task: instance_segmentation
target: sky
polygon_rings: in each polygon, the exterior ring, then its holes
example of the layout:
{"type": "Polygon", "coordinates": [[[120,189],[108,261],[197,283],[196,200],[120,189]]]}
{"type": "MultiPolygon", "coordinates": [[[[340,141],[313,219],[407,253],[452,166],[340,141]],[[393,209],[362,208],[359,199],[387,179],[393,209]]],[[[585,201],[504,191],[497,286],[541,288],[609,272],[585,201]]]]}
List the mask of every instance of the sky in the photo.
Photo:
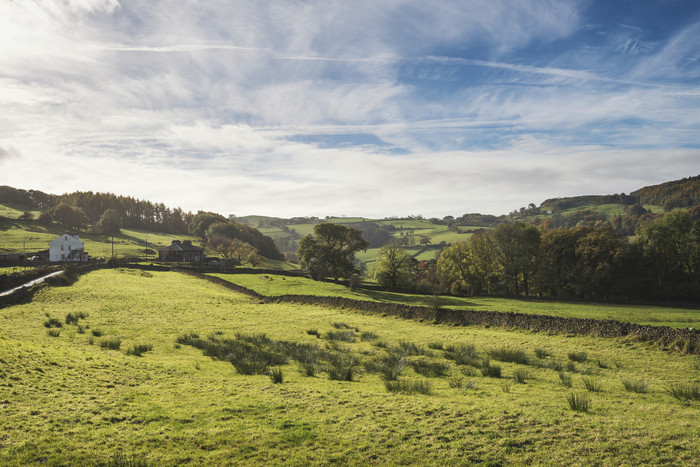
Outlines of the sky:
{"type": "Polygon", "coordinates": [[[110,192],[178,207],[236,215],[303,216],[442,216],[478,212],[499,215],[553,197],[628,192],[649,185],[700,174],[700,3],[696,0],[317,0],[0,0],[0,184],[58,194],[79,191],[110,192]]]}

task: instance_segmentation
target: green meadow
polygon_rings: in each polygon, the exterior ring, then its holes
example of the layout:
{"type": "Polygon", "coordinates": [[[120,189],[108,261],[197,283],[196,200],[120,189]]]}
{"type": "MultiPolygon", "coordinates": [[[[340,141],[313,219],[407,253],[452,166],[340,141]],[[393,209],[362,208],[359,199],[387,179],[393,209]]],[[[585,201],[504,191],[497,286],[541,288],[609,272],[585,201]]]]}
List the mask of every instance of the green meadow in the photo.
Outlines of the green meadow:
{"type": "MultiPolygon", "coordinates": [[[[631,340],[536,333],[493,328],[434,325],[326,307],[260,303],[211,283],[179,273],[115,269],[91,272],[69,287],[40,288],[30,303],[0,309],[0,464],[100,465],[244,464],[248,465],[369,464],[467,465],[472,464],[658,464],[695,465],[700,457],[700,403],[694,395],[700,383],[699,359],[631,340]],[[242,365],[251,354],[210,357],[194,344],[230,345],[287,360],[246,375],[242,365]]],[[[295,293],[292,279],[284,279],[287,293],[295,293]]]]}
{"type": "MultiPolygon", "coordinates": [[[[508,312],[605,320],[609,319],[632,323],[680,328],[692,327],[696,329],[700,328],[700,309],[692,308],[571,302],[560,302],[548,300],[504,298],[492,297],[463,297],[441,296],[440,306],[451,309],[508,312]]],[[[432,296],[386,292],[358,288],[354,291],[343,285],[332,283],[315,281],[305,277],[291,277],[251,274],[212,274],[212,275],[253,290],[265,296],[275,296],[289,294],[328,296],[339,296],[352,299],[392,302],[410,305],[433,306],[435,300],[432,296]]]]}

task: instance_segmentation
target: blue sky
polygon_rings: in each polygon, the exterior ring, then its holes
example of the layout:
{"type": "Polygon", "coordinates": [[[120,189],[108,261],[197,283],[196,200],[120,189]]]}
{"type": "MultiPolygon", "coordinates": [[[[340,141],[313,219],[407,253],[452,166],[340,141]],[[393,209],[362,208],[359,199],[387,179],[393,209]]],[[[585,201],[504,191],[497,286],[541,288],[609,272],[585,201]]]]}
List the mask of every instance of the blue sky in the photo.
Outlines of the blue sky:
{"type": "Polygon", "coordinates": [[[500,214],[552,197],[623,192],[700,173],[700,2],[679,0],[651,1],[483,0],[463,1],[311,1],[5,0],[0,9],[0,184],[59,193],[81,190],[107,191],[182,207],[231,214],[295,215],[441,216],[477,212],[500,214]]]}

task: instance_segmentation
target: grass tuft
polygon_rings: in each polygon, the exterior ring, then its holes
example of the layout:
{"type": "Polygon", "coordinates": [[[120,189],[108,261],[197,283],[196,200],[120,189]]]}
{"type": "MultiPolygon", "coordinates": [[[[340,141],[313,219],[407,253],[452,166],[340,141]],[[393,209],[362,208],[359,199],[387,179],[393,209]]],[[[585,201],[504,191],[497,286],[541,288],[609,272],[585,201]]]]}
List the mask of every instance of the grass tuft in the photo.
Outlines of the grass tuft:
{"type": "Polygon", "coordinates": [[[487,353],[494,359],[503,362],[515,363],[520,364],[526,365],[530,363],[529,359],[523,350],[507,348],[502,348],[498,349],[492,349],[487,353]]]}
{"type": "Polygon", "coordinates": [[[281,369],[279,368],[274,368],[270,370],[270,374],[269,375],[271,380],[273,384],[279,384],[283,383],[284,378],[283,377],[283,373],[281,369]]]}
{"type": "Polygon", "coordinates": [[[532,375],[529,371],[525,370],[516,370],[514,373],[513,378],[514,382],[520,384],[525,384],[525,383],[528,379],[532,379],[532,375]]]}
{"type": "Polygon", "coordinates": [[[534,352],[537,358],[544,359],[553,355],[551,352],[545,349],[541,348],[535,348],[534,352]]]}
{"type": "Polygon", "coordinates": [[[648,392],[648,383],[644,380],[622,380],[622,384],[627,392],[644,393],[648,392]]]}
{"type": "Polygon", "coordinates": [[[111,338],[100,342],[100,346],[105,349],[115,350],[119,350],[121,345],[121,340],[118,338],[111,338]]]}
{"type": "Polygon", "coordinates": [[[590,401],[588,394],[584,393],[571,393],[567,395],[567,400],[571,409],[578,412],[588,412],[591,406],[590,401]]]}
{"type": "Polygon", "coordinates": [[[569,352],[568,355],[569,360],[573,362],[583,363],[587,360],[588,356],[586,352],[569,352]]]}
{"type": "Polygon", "coordinates": [[[426,377],[439,377],[446,376],[449,372],[449,364],[447,363],[432,361],[424,357],[410,362],[411,365],[416,373],[420,374],[426,377]]]}
{"type": "Polygon", "coordinates": [[[328,331],[326,334],[326,339],[335,341],[348,342],[355,342],[355,335],[354,331],[350,330],[345,331],[328,331]]]}
{"type": "Polygon", "coordinates": [[[83,312],[70,312],[66,315],[65,319],[65,323],[70,325],[71,324],[78,324],[80,319],[88,318],[88,314],[83,312]]]}
{"type": "Polygon", "coordinates": [[[495,364],[491,364],[490,361],[486,360],[481,367],[482,376],[494,378],[501,378],[501,367],[495,364]]]}
{"type": "Polygon", "coordinates": [[[461,344],[456,346],[452,345],[445,347],[445,358],[452,360],[458,365],[469,365],[479,367],[481,362],[478,351],[474,345],[461,344]]]}
{"type": "Polygon", "coordinates": [[[669,387],[667,391],[670,395],[679,400],[687,402],[694,400],[700,400],[700,384],[696,383],[689,383],[687,384],[677,384],[669,387]]]}
{"type": "Polygon", "coordinates": [[[47,335],[49,335],[51,337],[59,337],[60,335],[60,329],[47,329],[47,335]]]}
{"type": "Polygon", "coordinates": [[[388,392],[410,394],[421,394],[430,395],[432,392],[432,388],[430,383],[426,381],[390,380],[384,380],[385,386],[388,392]]]}
{"type": "Polygon", "coordinates": [[[602,385],[599,379],[595,378],[582,377],[582,381],[586,389],[591,392],[600,392],[602,389],[602,385]]]}
{"type": "Polygon", "coordinates": [[[48,318],[50,319],[44,321],[44,326],[47,328],[60,328],[64,325],[61,321],[54,318],[48,318]]]}
{"type": "Polygon", "coordinates": [[[148,352],[153,350],[153,344],[136,344],[131,348],[126,350],[125,353],[126,355],[142,357],[143,353],[148,352]]]}
{"type": "Polygon", "coordinates": [[[431,342],[427,344],[427,345],[429,349],[438,350],[443,350],[444,346],[444,344],[443,343],[439,341],[434,341],[436,342],[431,342]]]}
{"type": "Polygon", "coordinates": [[[558,373],[561,384],[565,387],[570,388],[572,387],[573,383],[571,375],[569,375],[562,371],[558,373]]]}

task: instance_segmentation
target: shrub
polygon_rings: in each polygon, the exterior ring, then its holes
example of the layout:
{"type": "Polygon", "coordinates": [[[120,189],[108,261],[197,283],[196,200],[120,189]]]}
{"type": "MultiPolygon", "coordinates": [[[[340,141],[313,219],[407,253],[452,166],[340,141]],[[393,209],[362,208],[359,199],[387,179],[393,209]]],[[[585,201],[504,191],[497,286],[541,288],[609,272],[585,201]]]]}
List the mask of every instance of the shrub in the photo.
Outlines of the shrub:
{"type": "Polygon", "coordinates": [[[561,370],[558,374],[560,379],[561,384],[565,387],[570,388],[572,387],[572,377],[562,371],[561,370]]]}
{"type": "Polygon", "coordinates": [[[111,338],[100,342],[100,346],[105,349],[115,350],[119,350],[121,345],[121,340],[118,338],[111,338]]]}
{"type": "Polygon", "coordinates": [[[576,362],[582,363],[586,361],[588,357],[586,352],[569,352],[568,355],[569,360],[576,362]]]}
{"type": "Polygon", "coordinates": [[[622,383],[626,391],[630,392],[641,393],[646,393],[648,389],[648,385],[646,381],[641,379],[639,380],[623,380],[622,383]]]}
{"type": "Polygon", "coordinates": [[[270,372],[269,376],[273,384],[279,384],[283,383],[283,373],[281,369],[277,368],[273,368],[270,372]]]}
{"type": "Polygon", "coordinates": [[[532,377],[531,373],[526,370],[517,370],[514,372],[513,379],[514,381],[519,384],[524,384],[527,380],[532,378],[532,377]]]}
{"type": "Polygon", "coordinates": [[[136,356],[140,357],[143,353],[154,350],[153,349],[153,345],[151,344],[135,344],[132,348],[125,351],[126,355],[136,356]]]}
{"type": "Polygon", "coordinates": [[[696,383],[690,383],[686,384],[677,384],[668,388],[667,391],[670,395],[679,400],[682,401],[700,400],[700,384],[696,383]]]}
{"type": "Polygon", "coordinates": [[[524,351],[516,349],[504,348],[498,349],[493,349],[488,352],[491,357],[496,360],[504,362],[516,363],[525,365],[529,364],[529,359],[524,351]]]}
{"type": "Polygon", "coordinates": [[[582,377],[582,381],[587,390],[591,392],[598,392],[602,390],[602,386],[600,380],[596,378],[592,378],[582,377]]]}
{"type": "Polygon", "coordinates": [[[59,337],[60,335],[60,329],[47,329],[47,334],[51,337],[59,337]]]}
{"type": "Polygon", "coordinates": [[[426,358],[421,358],[410,362],[410,363],[416,373],[420,374],[426,377],[437,377],[446,376],[449,372],[449,364],[440,362],[433,362],[426,358]]]}
{"type": "Polygon", "coordinates": [[[571,409],[578,412],[588,412],[590,408],[590,399],[587,393],[571,393],[567,395],[567,400],[571,409]]]}
{"type": "Polygon", "coordinates": [[[536,348],[534,352],[535,352],[536,357],[542,359],[552,356],[552,353],[545,349],[541,348],[536,348]]]}
{"type": "Polygon", "coordinates": [[[410,394],[424,394],[428,395],[432,393],[432,388],[429,382],[425,381],[389,380],[385,380],[385,386],[388,392],[410,394]]]}

